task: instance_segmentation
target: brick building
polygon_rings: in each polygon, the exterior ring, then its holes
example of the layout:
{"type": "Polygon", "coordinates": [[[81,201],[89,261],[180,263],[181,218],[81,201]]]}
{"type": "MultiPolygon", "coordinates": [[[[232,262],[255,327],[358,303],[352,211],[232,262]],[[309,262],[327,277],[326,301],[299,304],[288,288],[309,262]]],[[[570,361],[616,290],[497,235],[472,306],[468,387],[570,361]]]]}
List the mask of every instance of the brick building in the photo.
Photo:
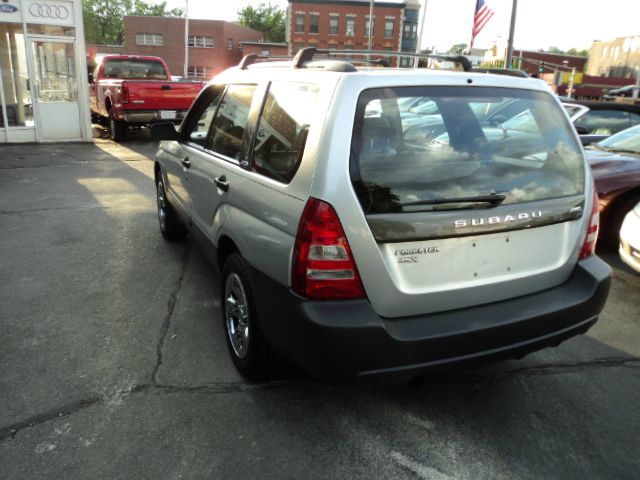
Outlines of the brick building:
{"type": "Polygon", "coordinates": [[[243,55],[254,54],[260,56],[283,57],[288,56],[288,43],[267,42],[245,41],[240,42],[243,51],[243,55]]]}
{"type": "MultiPolygon", "coordinates": [[[[264,38],[262,33],[230,22],[215,20],[189,19],[189,48],[188,77],[193,78],[208,79],[225,69],[238,63],[243,55],[242,42],[248,41],[259,42],[264,38]]],[[[172,74],[182,76],[184,71],[185,37],[185,19],[172,17],[128,16],[124,18],[125,38],[123,46],[95,46],[95,52],[99,54],[114,53],[118,54],[149,55],[162,57],[168,64],[172,74]]]]}
{"type": "MultiPolygon", "coordinates": [[[[290,55],[305,47],[314,47],[325,49],[368,50],[370,0],[288,0],[286,32],[290,55]]],[[[400,51],[401,47],[406,0],[375,1],[373,15],[372,50],[400,51]]]]}
{"type": "Polygon", "coordinates": [[[640,34],[632,37],[622,37],[609,41],[597,41],[593,42],[589,55],[589,59],[588,74],[608,77],[612,77],[632,79],[628,84],[632,83],[640,73],[640,34]]]}

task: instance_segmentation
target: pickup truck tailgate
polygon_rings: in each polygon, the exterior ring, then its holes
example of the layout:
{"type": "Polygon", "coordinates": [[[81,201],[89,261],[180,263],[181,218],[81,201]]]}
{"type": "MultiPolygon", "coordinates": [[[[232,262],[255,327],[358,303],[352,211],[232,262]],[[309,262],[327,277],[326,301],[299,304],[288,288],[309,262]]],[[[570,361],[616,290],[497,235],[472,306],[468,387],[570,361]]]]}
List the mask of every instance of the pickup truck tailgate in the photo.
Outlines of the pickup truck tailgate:
{"type": "Polygon", "coordinates": [[[143,81],[123,81],[123,87],[126,86],[128,90],[129,102],[127,106],[127,110],[185,110],[189,109],[194,99],[200,91],[203,85],[201,82],[182,82],[150,81],[147,80],[143,81]]]}

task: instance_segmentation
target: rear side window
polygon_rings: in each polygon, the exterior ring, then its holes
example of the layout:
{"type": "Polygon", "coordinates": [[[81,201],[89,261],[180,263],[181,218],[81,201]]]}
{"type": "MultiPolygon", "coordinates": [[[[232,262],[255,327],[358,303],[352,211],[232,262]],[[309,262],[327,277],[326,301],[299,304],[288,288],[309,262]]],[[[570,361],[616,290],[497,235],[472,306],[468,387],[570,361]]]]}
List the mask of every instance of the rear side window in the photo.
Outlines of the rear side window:
{"type": "Polygon", "coordinates": [[[273,82],[269,88],[259,122],[254,147],[252,170],[264,175],[282,182],[287,183],[292,179],[301,161],[310,124],[315,115],[315,106],[317,102],[319,91],[317,87],[312,85],[289,82],[273,82]]]}
{"type": "Polygon", "coordinates": [[[591,110],[576,120],[576,126],[585,128],[589,134],[593,134],[610,135],[621,131],[631,126],[629,112],[613,110],[591,110]]]}
{"type": "Polygon", "coordinates": [[[400,87],[366,90],[359,97],[353,131],[350,170],[353,184],[365,213],[407,212],[469,208],[469,203],[453,200],[497,194],[504,197],[503,204],[512,204],[574,195],[583,193],[584,165],[580,148],[562,110],[548,93],[524,90],[477,87],[400,87]],[[434,107],[422,113],[402,107],[419,99],[428,99],[434,107]]]}
{"type": "Polygon", "coordinates": [[[242,149],[242,143],[248,119],[250,109],[254,93],[256,89],[256,85],[230,85],[218,109],[214,121],[211,139],[208,148],[215,152],[225,156],[239,161],[242,149]]]}

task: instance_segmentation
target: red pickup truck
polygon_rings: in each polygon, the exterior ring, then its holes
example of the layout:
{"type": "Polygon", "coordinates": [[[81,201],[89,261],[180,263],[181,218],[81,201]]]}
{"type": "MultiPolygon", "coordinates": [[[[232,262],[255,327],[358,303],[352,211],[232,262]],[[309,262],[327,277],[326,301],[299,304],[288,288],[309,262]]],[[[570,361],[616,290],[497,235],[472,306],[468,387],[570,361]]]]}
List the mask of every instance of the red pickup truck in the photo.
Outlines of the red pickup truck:
{"type": "Polygon", "coordinates": [[[172,80],[167,64],[160,57],[123,55],[108,55],[103,58],[89,77],[90,89],[90,101],[92,117],[98,120],[108,121],[111,138],[117,142],[126,138],[128,126],[134,125],[141,126],[148,125],[156,121],[167,120],[177,122],[181,121],[204,84],[201,82],[185,80],[177,81],[172,80]]]}

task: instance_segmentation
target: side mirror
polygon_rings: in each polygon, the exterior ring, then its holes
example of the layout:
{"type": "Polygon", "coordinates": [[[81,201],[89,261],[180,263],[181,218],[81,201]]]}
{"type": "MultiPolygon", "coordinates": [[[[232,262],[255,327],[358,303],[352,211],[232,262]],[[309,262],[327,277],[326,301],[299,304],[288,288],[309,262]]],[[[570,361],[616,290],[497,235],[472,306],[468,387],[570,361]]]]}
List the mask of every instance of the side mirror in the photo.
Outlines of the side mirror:
{"type": "Polygon", "coordinates": [[[173,140],[179,140],[179,135],[174,124],[171,122],[159,122],[151,125],[151,137],[154,141],[173,140]]]}
{"type": "Polygon", "coordinates": [[[580,135],[584,135],[589,134],[589,130],[585,127],[583,126],[575,125],[575,128],[578,134],[580,135]]]}

